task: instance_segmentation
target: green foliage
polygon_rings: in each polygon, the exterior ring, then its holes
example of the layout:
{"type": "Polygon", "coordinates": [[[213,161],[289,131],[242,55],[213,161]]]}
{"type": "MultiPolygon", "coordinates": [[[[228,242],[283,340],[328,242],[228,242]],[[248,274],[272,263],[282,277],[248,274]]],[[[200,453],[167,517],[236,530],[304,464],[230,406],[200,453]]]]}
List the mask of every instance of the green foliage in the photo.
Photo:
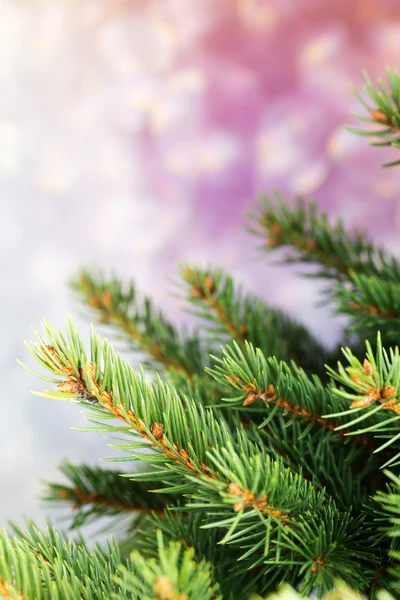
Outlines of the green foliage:
{"type": "Polygon", "coordinates": [[[177,503],[177,497],[170,494],[154,494],[161,487],[159,482],[126,481],[119,471],[88,466],[84,464],[76,465],[66,462],[59,467],[60,471],[68,481],[68,484],[54,483],[48,483],[47,492],[43,499],[57,506],[67,506],[74,511],[72,519],[71,528],[77,528],[93,522],[97,523],[101,517],[114,517],[114,536],[115,534],[115,527],[119,527],[121,519],[125,516],[129,521],[123,523],[125,531],[139,526],[142,517],[153,512],[163,514],[166,507],[177,503]]]}
{"type": "MultiPolygon", "coordinates": [[[[400,381],[400,357],[398,348],[392,349],[388,352],[383,348],[380,336],[378,336],[376,353],[367,341],[367,347],[366,358],[363,363],[347,348],[342,351],[349,365],[345,367],[338,362],[338,372],[328,366],[328,370],[334,381],[338,382],[341,386],[335,386],[332,391],[335,396],[345,401],[349,409],[336,414],[326,415],[335,418],[345,418],[349,419],[346,425],[347,429],[358,426],[347,435],[373,435],[378,439],[387,439],[384,443],[378,445],[374,452],[382,452],[386,450],[390,451],[390,458],[383,466],[395,465],[400,463],[400,437],[399,418],[400,406],[397,398],[400,381]]],[[[339,430],[344,426],[340,425],[339,430]]]]}
{"type": "Polygon", "coordinates": [[[185,332],[179,333],[160,311],[156,310],[148,297],[138,301],[136,289],[132,281],[126,287],[116,278],[105,279],[101,274],[87,270],[83,270],[72,282],[72,287],[83,302],[96,312],[101,323],[111,326],[125,339],[129,341],[134,350],[144,352],[148,357],[148,366],[158,365],[190,374],[201,372],[207,359],[206,353],[202,350],[197,336],[188,336],[185,332]]]}
{"type": "MultiPolygon", "coordinates": [[[[378,79],[377,85],[374,85],[366,72],[364,74],[365,82],[365,86],[364,90],[369,98],[365,99],[362,95],[358,94],[357,95],[363,107],[368,113],[368,118],[364,115],[355,115],[362,121],[368,124],[365,130],[351,128],[350,130],[354,133],[372,138],[371,146],[392,146],[396,148],[400,148],[400,75],[396,69],[387,68],[386,72],[388,83],[388,87],[386,87],[382,80],[378,79]]],[[[386,167],[399,165],[400,161],[398,160],[383,165],[386,167]]]]}
{"type": "MultiPolygon", "coordinates": [[[[199,321],[194,333],[180,332],[147,299],[137,300],[136,286],[84,270],[72,285],[80,297],[94,311],[102,325],[109,326],[145,358],[145,367],[162,371],[148,380],[143,369],[135,370],[106,340],[92,331],[88,350],[70,319],[65,334],[44,323],[44,336],[27,346],[42,370],[37,375],[52,385],[38,395],[78,403],[90,423],[80,430],[106,433],[112,447],[122,452],[113,462],[128,464],[124,472],[65,463],[60,470],[68,482],[48,484],[46,500],[58,506],[71,507],[74,513],[69,520],[73,529],[106,521],[118,541],[89,549],[82,540],[68,541],[51,529],[44,535],[30,524],[26,533],[14,528],[14,539],[3,532],[0,537],[0,594],[6,598],[47,599],[103,598],[153,600],[291,600],[309,596],[327,600],[392,600],[400,595],[400,479],[396,468],[400,463],[400,356],[397,348],[387,350],[383,344],[398,342],[400,262],[360,234],[347,233],[342,222],[329,223],[328,216],[302,201],[287,206],[281,199],[264,200],[250,230],[264,239],[263,248],[279,252],[281,261],[315,266],[311,274],[327,282],[326,297],[340,314],[349,315],[349,329],[344,332],[348,347],[343,352],[348,365],[333,367],[336,350],[330,353],[298,322],[246,292],[221,270],[182,269],[184,296],[199,321]],[[365,335],[370,336],[365,359],[360,358],[365,335]],[[134,461],[145,461],[145,471],[134,469],[134,461]],[[393,474],[382,469],[390,464],[393,474]]],[[[384,127],[377,132],[384,144],[400,145],[394,130],[400,129],[399,75],[389,70],[389,91],[380,83],[377,91],[368,80],[366,88],[374,103],[371,120],[384,127]]]]}
{"type": "Polygon", "coordinates": [[[162,600],[205,600],[222,598],[217,595],[218,587],[211,579],[212,566],[203,560],[195,562],[193,549],[184,550],[179,542],[170,542],[166,547],[160,530],[155,533],[157,541],[157,559],[145,560],[136,550],[124,565],[121,561],[118,549],[115,545],[109,545],[106,551],[96,547],[90,553],[84,544],[77,544],[62,539],[54,529],[48,529],[47,534],[41,534],[31,523],[27,531],[16,530],[17,536],[11,539],[4,531],[0,532],[0,592],[4,597],[13,599],[30,598],[37,600],[53,599],[72,600],[108,600],[112,598],[123,600],[152,600],[156,598],[162,600]]]}
{"type": "Polygon", "coordinates": [[[48,529],[47,534],[42,534],[31,523],[26,531],[17,531],[18,537],[10,538],[4,531],[0,531],[0,593],[6,598],[18,599],[29,598],[37,600],[48,599],[76,600],[82,598],[89,600],[108,599],[114,591],[121,591],[120,587],[113,581],[120,559],[118,548],[110,544],[106,552],[97,547],[89,552],[85,545],[63,540],[54,529],[48,529]]]}
{"type": "Polygon", "coordinates": [[[253,224],[248,230],[263,240],[263,249],[270,252],[283,248],[286,252],[281,260],[285,263],[308,263],[320,267],[312,276],[342,282],[348,282],[350,274],[375,276],[400,283],[400,263],[386,251],[366,240],[365,236],[359,233],[349,234],[346,230],[342,221],[338,219],[334,224],[330,224],[326,213],[318,211],[315,203],[311,202],[307,204],[301,199],[294,203],[287,203],[277,195],[273,200],[262,196],[260,209],[252,217],[253,224]]]}
{"type": "Polygon", "coordinates": [[[270,307],[251,294],[245,293],[241,286],[237,286],[231,277],[219,270],[202,270],[185,267],[182,271],[183,280],[187,283],[186,298],[194,308],[190,311],[205,322],[205,328],[210,338],[220,343],[225,343],[231,339],[242,345],[247,341],[259,348],[269,356],[274,356],[278,359],[293,360],[312,371],[321,371],[326,357],[326,351],[308,331],[305,327],[294,319],[285,315],[279,310],[270,307]]]}
{"type": "Polygon", "coordinates": [[[397,342],[400,332],[400,312],[398,298],[400,282],[400,262],[386,251],[368,241],[359,233],[351,235],[347,233],[341,220],[330,224],[326,214],[318,212],[315,204],[311,202],[307,205],[301,200],[291,205],[287,205],[279,198],[274,199],[263,199],[261,210],[252,218],[257,220],[251,231],[266,241],[263,247],[270,252],[280,251],[280,260],[289,263],[298,262],[312,264],[315,268],[308,276],[321,277],[330,284],[326,287],[327,299],[334,301],[336,310],[339,314],[350,315],[350,332],[355,332],[363,343],[366,335],[376,337],[378,330],[388,342],[397,342]]]}
{"type": "MultiPolygon", "coordinates": [[[[193,549],[184,550],[180,542],[171,542],[165,548],[161,533],[157,531],[158,547],[158,559],[145,558],[138,552],[133,553],[128,564],[119,566],[116,581],[124,591],[125,597],[134,600],[152,600],[156,598],[162,600],[223,600],[218,593],[218,586],[211,581],[211,566],[205,561],[195,562],[193,549]]],[[[113,592],[112,598],[117,599],[121,598],[121,594],[113,592]]]]}
{"type": "Polygon", "coordinates": [[[337,302],[337,311],[342,314],[350,315],[350,329],[360,335],[374,339],[380,330],[388,343],[395,343],[399,340],[400,324],[400,282],[390,280],[385,274],[368,276],[353,272],[349,274],[350,285],[338,284],[335,288],[335,294],[337,302]]]}

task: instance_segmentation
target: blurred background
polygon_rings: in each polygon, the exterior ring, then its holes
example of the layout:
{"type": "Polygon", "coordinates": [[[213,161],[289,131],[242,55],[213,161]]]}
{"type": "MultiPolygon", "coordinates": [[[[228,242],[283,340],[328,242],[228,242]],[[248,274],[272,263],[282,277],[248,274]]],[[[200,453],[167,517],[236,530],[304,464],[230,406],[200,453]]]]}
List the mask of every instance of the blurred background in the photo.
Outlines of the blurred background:
{"type": "Polygon", "coordinates": [[[56,467],[63,458],[94,463],[111,453],[102,437],[70,430],[84,422],[75,405],[30,396],[29,389],[42,390],[42,382],[18,366],[17,358],[35,367],[22,342],[34,339],[30,326],[47,317],[53,325],[63,327],[67,314],[73,314],[86,336],[89,327],[67,289],[67,280],[83,265],[99,265],[136,280],[138,287],[153,297],[177,323],[183,320],[178,301],[169,295],[179,261],[216,265],[230,271],[253,292],[300,318],[329,346],[340,338],[342,323],[326,309],[315,309],[318,286],[295,276],[295,269],[277,269],[256,253],[257,241],[244,232],[244,211],[257,204],[257,194],[281,191],[290,199],[299,194],[312,198],[333,217],[341,216],[349,227],[367,230],[371,237],[400,254],[400,169],[382,170],[381,162],[393,159],[393,151],[368,148],[365,140],[347,133],[344,126],[355,123],[350,111],[359,109],[352,87],[362,85],[362,69],[367,69],[373,78],[384,75],[385,65],[400,66],[400,3],[393,0],[84,0],[0,0],[0,252],[1,267],[0,356],[2,416],[0,423],[0,525],[10,518],[21,524],[23,514],[43,523],[45,513],[37,498],[41,490],[39,479],[58,479],[56,467]]]}

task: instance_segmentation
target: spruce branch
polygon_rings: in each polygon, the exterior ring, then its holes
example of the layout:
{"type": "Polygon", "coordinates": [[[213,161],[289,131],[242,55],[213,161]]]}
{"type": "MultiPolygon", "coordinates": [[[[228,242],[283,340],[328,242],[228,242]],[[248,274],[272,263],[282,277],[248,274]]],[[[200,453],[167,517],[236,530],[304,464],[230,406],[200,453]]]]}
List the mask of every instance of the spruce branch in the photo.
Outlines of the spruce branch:
{"type": "Polygon", "coordinates": [[[261,209],[252,216],[253,225],[249,229],[253,234],[264,239],[263,249],[274,251],[279,248],[286,248],[286,253],[282,260],[285,264],[298,262],[319,265],[319,270],[313,275],[335,281],[348,282],[352,272],[361,275],[375,276],[390,281],[400,283],[400,263],[383,249],[367,241],[364,236],[358,233],[351,235],[346,231],[341,220],[337,220],[334,224],[330,224],[326,213],[318,211],[315,203],[305,204],[302,198],[293,205],[287,206],[281,197],[270,199],[263,197],[261,209]]]}
{"type": "MultiPolygon", "coordinates": [[[[372,139],[371,145],[376,146],[392,146],[398,148],[400,147],[400,75],[396,69],[387,68],[386,72],[387,78],[386,86],[381,79],[378,79],[377,85],[374,85],[368,74],[364,72],[365,85],[364,91],[369,98],[365,99],[361,94],[357,94],[359,100],[363,107],[367,112],[368,116],[362,115],[354,115],[367,124],[366,129],[362,129],[348,128],[354,133],[368,137],[372,139]]],[[[399,160],[384,164],[387,167],[400,164],[399,160]]]]}
{"type": "MultiPolygon", "coordinates": [[[[392,456],[383,466],[400,464],[400,451],[398,451],[400,442],[400,405],[398,397],[400,386],[400,357],[398,348],[390,348],[388,352],[383,348],[379,333],[375,352],[367,340],[366,345],[366,357],[362,363],[349,348],[344,349],[343,353],[348,363],[346,367],[339,362],[337,371],[328,366],[328,371],[335,385],[332,389],[334,395],[339,399],[346,402],[348,408],[340,413],[329,415],[333,418],[339,418],[345,415],[350,419],[345,426],[347,430],[357,424],[357,430],[347,431],[345,435],[374,435],[376,439],[383,438],[388,440],[376,447],[375,452],[381,452],[389,448],[392,456]]],[[[338,426],[335,431],[341,431],[343,426],[338,426]]]]}
{"type": "MultiPolygon", "coordinates": [[[[127,442],[115,446],[128,452],[127,461],[142,457],[136,450],[144,445],[129,441],[134,431],[158,451],[145,457],[160,469],[150,474],[151,479],[161,479],[169,484],[178,477],[180,482],[166,488],[175,493],[184,493],[189,501],[184,510],[207,510],[207,527],[226,529],[223,541],[241,549],[241,559],[261,568],[272,573],[277,563],[287,565],[311,586],[314,579],[318,589],[325,590],[331,585],[333,575],[341,573],[345,561],[340,549],[350,537],[343,537],[343,531],[351,531],[350,556],[357,546],[359,566],[350,563],[348,580],[357,587],[364,581],[363,563],[376,563],[375,553],[365,550],[368,534],[360,519],[339,511],[333,500],[318,491],[300,475],[289,473],[280,459],[272,461],[262,448],[251,442],[240,432],[234,437],[224,422],[188,398],[181,399],[177,391],[157,379],[149,384],[103,340],[91,334],[91,361],[88,362],[79,333],[70,322],[67,327],[68,341],[48,325],[44,326],[50,345],[38,335],[39,344],[29,347],[36,360],[63,380],[58,391],[46,391],[43,395],[58,398],[79,397],[90,416],[96,418],[95,431],[114,432],[113,426],[100,423],[116,416],[127,425],[116,429],[126,434],[127,442]],[[312,553],[316,561],[323,551],[324,561],[320,571],[314,573],[309,553],[306,557],[297,542],[315,534],[313,528],[322,527],[328,516],[339,524],[312,553]],[[156,435],[154,424],[162,425],[156,435]],[[188,482],[182,483],[183,476],[188,482]]],[[[128,475],[137,479],[150,478],[148,473],[128,475]]]]}
{"type": "MultiPolygon", "coordinates": [[[[238,395],[223,400],[233,406],[240,406],[247,407],[258,401],[262,401],[264,407],[260,410],[270,409],[270,414],[260,426],[265,426],[274,415],[285,413],[293,416],[310,424],[334,433],[341,437],[347,433],[347,425],[338,431],[338,426],[346,422],[346,416],[345,409],[347,405],[340,395],[332,394],[331,390],[325,387],[317,376],[310,377],[301,369],[294,364],[289,365],[272,357],[265,357],[262,352],[246,342],[243,350],[234,342],[224,349],[222,358],[213,357],[216,363],[215,368],[207,370],[219,381],[228,382],[234,389],[238,391],[238,395]],[[338,413],[341,408],[342,412],[339,417],[340,421],[334,422],[323,415],[331,411],[338,413]]],[[[374,441],[365,436],[358,436],[353,438],[354,443],[362,446],[375,447],[374,441]]]]}
{"type": "MultiPolygon", "coordinates": [[[[193,548],[184,549],[179,542],[170,542],[168,546],[164,545],[163,537],[161,531],[157,531],[156,536],[158,544],[158,555],[156,559],[145,558],[137,551],[133,552],[129,564],[119,566],[116,581],[124,590],[126,597],[135,600],[222,600],[217,584],[212,581],[212,566],[204,560],[196,562],[193,548]]],[[[120,599],[119,595],[114,593],[111,597],[116,600],[120,599]]]]}
{"type": "MultiPolygon", "coordinates": [[[[28,349],[41,365],[55,374],[62,377],[63,381],[42,377],[57,384],[56,391],[45,391],[42,395],[59,399],[69,399],[73,398],[85,400],[93,418],[115,418],[124,422],[126,427],[118,428],[105,426],[104,431],[128,433],[133,430],[145,440],[145,445],[132,444],[131,449],[152,447],[162,452],[166,464],[174,464],[184,472],[188,471],[214,479],[216,478],[207,465],[202,430],[214,433],[208,443],[227,436],[227,432],[223,423],[213,430],[214,418],[212,414],[194,405],[193,401],[179,398],[175,391],[159,379],[151,384],[146,383],[143,373],[139,375],[110,347],[106,339],[102,340],[91,331],[91,360],[87,360],[82,341],[76,328],[69,320],[67,327],[69,346],[61,333],[54,330],[46,322],[44,329],[51,343],[47,345],[38,333],[39,345],[27,345],[28,349]]],[[[157,455],[151,454],[148,459],[158,463],[157,455]]]]}
{"type": "Polygon", "coordinates": [[[68,480],[68,484],[52,483],[47,484],[47,492],[43,499],[56,505],[63,505],[68,504],[74,512],[71,524],[73,528],[80,527],[105,516],[128,517],[132,518],[132,515],[137,518],[154,513],[162,516],[167,506],[176,504],[177,498],[169,494],[153,494],[153,490],[160,489],[160,483],[131,481],[121,476],[119,471],[93,467],[83,464],[77,466],[67,462],[60,465],[59,469],[64,476],[68,480]]]}
{"type": "Polygon", "coordinates": [[[190,376],[203,371],[203,361],[207,362],[207,357],[200,346],[199,339],[195,336],[188,336],[186,332],[180,333],[175,328],[162,313],[154,308],[150,299],[146,297],[139,302],[134,284],[130,282],[126,287],[118,278],[105,279],[102,275],[84,269],[77,278],[72,282],[72,286],[82,301],[97,313],[100,322],[111,326],[132,343],[134,350],[139,350],[150,356],[154,362],[167,368],[190,376]]]}
{"type": "MultiPolygon", "coordinates": [[[[46,600],[50,598],[60,598],[60,600],[77,600],[81,598],[89,600],[108,600],[114,591],[122,592],[121,588],[113,581],[120,558],[118,549],[110,544],[106,553],[97,546],[90,553],[85,545],[62,540],[55,530],[49,528],[45,536],[31,524],[27,531],[16,530],[17,537],[11,538],[4,530],[0,531],[0,590],[5,598],[15,600],[46,600]]],[[[120,598],[126,597],[121,593],[120,598]]]]}
{"type": "Polygon", "coordinates": [[[186,266],[182,271],[182,276],[187,285],[186,298],[195,308],[195,314],[207,322],[209,334],[220,343],[225,343],[232,339],[242,346],[247,341],[260,348],[266,355],[274,356],[278,359],[295,360],[312,371],[321,370],[326,352],[306,328],[294,319],[286,316],[279,310],[266,306],[262,301],[250,294],[245,293],[242,287],[235,284],[233,279],[219,270],[199,270],[186,266]]]}
{"type": "Polygon", "coordinates": [[[156,559],[145,560],[137,551],[133,552],[127,564],[122,564],[117,547],[109,545],[106,552],[96,546],[90,553],[85,545],[62,540],[56,532],[50,528],[45,536],[31,524],[27,532],[15,529],[18,537],[11,538],[4,531],[0,532],[0,592],[6,599],[19,600],[44,600],[56,598],[63,600],[108,600],[112,598],[123,600],[133,599],[142,600],[223,600],[218,593],[218,586],[212,580],[212,567],[204,560],[194,561],[194,549],[184,549],[178,542],[171,542],[164,547],[161,531],[155,532],[158,543],[156,559]]]}
{"type": "Polygon", "coordinates": [[[381,277],[364,275],[351,272],[350,277],[351,286],[338,283],[335,289],[335,296],[337,303],[337,311],[342,314],[349,314],[351,329],[365,337],[376,337],[378,330],[382,333],[387,341],[397,343],[400,329],[400,304],[399,300],[400,290],[400,284],[381,277]]]}
{"type": "Polygon", "coordinates": [[[143,556],[157,557],[157,541],[154,535],[154,530],[161,530],[165,541],[179,540],[184,548],[193,548],[195,561],[205,560],[213,565],[213,578],[219,585],[224,599],[230,599],[234,600],[239,588],[244,598],[247,589],[252,590],[256,589],[254,571],[248,570],[248,564],[244,561],[239,561],[241,551],[233,547],[219,544],[225,534],[219,528],[208,529],[205,536],[202,526],[206,518],[206,512],[198,510],[185,513],[180,512],[168,513],[163,517],[155,515],[149,518],[149,527],[142,533],[139,548],[143,556]]]}

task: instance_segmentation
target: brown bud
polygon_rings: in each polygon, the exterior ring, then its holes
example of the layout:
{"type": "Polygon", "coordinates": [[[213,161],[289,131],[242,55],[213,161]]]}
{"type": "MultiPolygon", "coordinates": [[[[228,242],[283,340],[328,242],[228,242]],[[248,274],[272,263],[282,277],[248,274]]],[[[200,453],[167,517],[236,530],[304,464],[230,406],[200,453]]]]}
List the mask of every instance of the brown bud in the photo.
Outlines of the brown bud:
{"type": "Polygon", "coordinates": [[[67,499],[69,495],[67,490],[63,489],[61,489],[57,491],[57,496],[61,499],[67,499]]]}
{"type": "Polygon", "coordinates": [[[316,249],[317,248],[317,244],[315,240],[311,239],[307,239],[304,244],[304,249],[307,251],[311,251],[316,249]]]}
{"type": "Polygon", "coordinates": [[[179,452],[180,456],[186,460],[186,461],[191,459],[188,453],[185,449],[180,449],[179,452]]]}
{"type": "Polygon", "coordinates": [[[160,440],[163,436],[164,429],[163,424],[159,423],[155,423],[151,425],[150,429],[151,433],[154,437],[156,440],[160,440]]]}
{"type": "Polygon", "coordinates": [[[397,389],[392,386],[388,386],[384,388],[381,393],[381,398],[383,399],[387,399],[393,397],[397,394],[397,389]]]}
{"type": "Polygon", "coordinates": [[[86,365],[86,370],[88,374],[91,379],[95,379],[96,372],[96,368],[93,362],[89,361],[87,361],[85,367],[86,365]]]}
{"type": "Polygon", "coordinates": [[[365,359],[363,363],[363,374],[367,376],[371,375],[372,371],[373,371],[371,363],[366,359],[365,359]]]}
{"type": "Polygon", "coordinates": [[[363,398],[353,401],[351,405],[350,404],[350,408],[364,408],[370,405],[374,402],[375,402],[377,398],[372,395],[370,395],[363,398]]]}
{"type": "Polygon", "coordinates": [[[159,600],[172,600],[174,594],[172,585],[169,579],[163,575],[158,576],[156,581],[155,588],[156,593],[159,600]]]}
{"type": "Polygon", "coordinates": [[[243,380],[242,380],[237,376],[225,375],[226,379],[232,384],[236,386],[237,385],[241,386],[241,388],[244,384],[243,380]]]}
{"type": "Polygon", "coordinates": [[[241,325],[239,330],[242,337],[242,338],[246,338],[248,331],[248,329],[246,325],[241,325]]]}
{"type": "Polygon", "coordinates": [[[228,493],[237,496],[243,496],[244,493],[240,486],[237,483],[233,482],[231,483],[230,483],[227,489],[228,493]]]}
{"type": "Polygon", "coordinates": [[[272,401],[276,399],[276,394],[275,387],[271,384],[270,383],[267,387],[267,391],[265,395],[264,393],[264,400],[267,402],[272,401]]]}
{"type": "Polygon", "coordinates": [[[278,223],[273,223],[270,227],[270,231],[276,236],[278,236],[282,234],[283,232],[283,230],[280,224],[278,223]]]}
{"type": "Polygon", "coordinates": [[[210,294],[213,294],[215,290],[215,284],[214,280],[211,276],[207,276],[204,282],[204,285],[210,294]]]}
{"type": "Polygon", "coordinates": [[[234,512],[238,512],[244,508],[246,504],[247,503],[243,500],[239,502],[238,502],[233,505],[233,508],[234,512]]]}
{"type": "Polygon", "coordinates": [[[112,306],[113,302],[112,296],[110,292],[109,291],[105,291],[104,293],[103,291],[102,298],[101,296],[103,306],[107,307],[105,308],[109,308],[112,306]]]}
{"type": "Polygon", "coordinates": [[[57,356],[57,352],[55,348],[54,347],[50,345],[46,345],[46,350],[51,354],[54,356],[57,356]]]}
{"type": "Polygon", "coordinates": [[[370,112],[372,118],[377,122],[381,124],[391,125],[391,121],[389,117],[380,109],[375,109],[370,112]]]}
{"type": "Polygon", "coordinates": [[[76,381],[68,380],[60,383],[56,386],[57,390],[63,393],[71,394],[75,394],[79,392],[80,391],[80,387],[76,381]]]}
{"type": "Polygon", "coordinates": [[[260,396],[256,392],[252,391],[249,391],[243,403],[243,406],[247,406],[253,404],[260,396]]]}

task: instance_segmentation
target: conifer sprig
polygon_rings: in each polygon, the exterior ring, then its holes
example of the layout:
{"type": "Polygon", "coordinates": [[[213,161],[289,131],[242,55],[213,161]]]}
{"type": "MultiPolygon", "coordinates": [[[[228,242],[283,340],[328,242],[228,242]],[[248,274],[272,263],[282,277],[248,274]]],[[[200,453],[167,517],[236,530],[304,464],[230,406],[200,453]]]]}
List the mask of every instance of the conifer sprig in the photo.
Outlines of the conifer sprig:
{"type": "MultiPolygon", "coordinates": [[[[333,389],[333,394],[347,403],[348,409],[340,413],[332,414],[331,418],[339,418],[345,415],[350,419],[346,425],[346,429],[352,428],[351,432],[347,431],[345,435],[374,435],[376,439],[387,439],[384,443],[378,445],[374,452],[381,452],[387,449],[391,450],[392,456],[383,466],[400,464],[400,405],[398,396],[400,388],[400,357],[398,348],[387,351],[383,348],[380,334],[378,336],[375,353],[368,341],[366,342],[367,352],[363,364],[348,347],[342,351],[349,365],[344,366],[339,362],[337,371],[331,367],[327,369],[333,381],[339,383],[333,389]],[[369,417],[373,417],[372,424],[369,417]]],[[[335,429],[341,431],[342,425],[335,429]]]]}
{"type": "Polygon", "coordinates": [[[111,326],[121,335],[130,342],[134,349],[142,352],[149,356],[154,363],[190,376],[203,371],[203,365],[207,363],[207,355],[201,347],[197,336],[190,336],[185,332],[179,333],[160,311],[155,309],[150,299],[146,297],[141,301],[137,298],[137,293],[133,282],[125,285],[117,278],[105,279],[101,274],[83,269],[79,276],[72,282],[72,286],[84,303],[96,312],[100,322],[111,326]]]}
{"type": "Polygon", "coordinates": [[[114,445],[127,452],[126,461],[143,457],[135,451],[144,446],[131,438],[134,431],[157,451],[145,457],[155,464],[157,470],[149,474],[134,473],[128,476],[137,479],[163,479],[172,493],[184,493],[188,501],[184,510],[207,510],[207,527],[226,529],[224,542],[241,550],[241,560],[248,561],[248,567],[257,565],[264,572],[278,563],[287,565],[304,578],[304,590],[311,590],[314,583],[322,593],[331,586],[333,577],[345,568],[350,569],[347,580],[357,587],[367,580],[363,573],[363,562],[376,563],[375,553],[365,550],[368,531],[363,528],[361,519],[339,511],[332,499],[317,491],[301,475],[289,473],[279,457],[273,462],[261,447],[247,439],[243,432],[234,435],[223,421],[188,398],[180,398],[179,393],[158,379],[149,384],[104,341],[92,333],[90,360],[88,362],[79,333],[70,322],[67,327],[68,339],[48,325],[44,325],[49,341],[48,346],[38,334],[39,344],[28,346],[39,363],[63,379],[56,391],[46,391],[43,395],[58,398],[80,398],[94,424],[93,430],[105,432],[120,431],[125,434],[125,443],[114,445]],[[328,518],[337,523],[323,541],[306,555],[298,545],[325,523],[328,518]],[[349,540],[349,557],[357,548],[359,567],[345,559],[345,540],[349,540]],[[124,427],[115,428],[107,423],[110,418],[117,418],[125,423],[124,427]],[[315,560],[320,567],[315,571],[315,560]]]}
{"type": "Polygon", "coordinates": [[[169,494],[155,494],[151,492],[161,488],[160,482],[153,482],[128,481],[116,470],[104,469],[83,464],[77,465],[66,462],[59,467],[60,471],[68,481],[68,484],[54,483],[47,484],[47,492],[43,497],[43,499],[56,505],[69,505],[73,511],[72,520],[72,527],[76,528],[97,521],[102,517],[119,517],[128,516],[132,520],[153,513],[163,515],[167,506],[176,504],[178,498],[169,494]]]}
{"type": "Polygon", "coordinates": [[[194,549],[184,549],[178,541],[164,545],[161,531],[154,532],[157,542],[157,554],[155,558],[145,560],[137,551],[133,552],[126,564],[122,563],[117,547],[110,544],[105,552],[99,548],[89,551],[85,545],[63,540],[54,529],[48,529],[46,536],[41,533],[31,524],[27,531],[17,530],[17,537],[10,538],[4,531],[0,532],[0,592],[4,598],[14,600],[45,600],[58,598],[62,600],[155,600],[223,600],[218,593],[218,586],[212,579],[212,566],[203,559],[198,562],[194,561],[194,549]]]}
{"type": "Polygon", "coordinates": [[[303,325],[282,313],[282,311],[272,308],[251,294],[245,293],[242,287],[236,284],[231,277],[216,269],[208,270],[193,269],[187,266],[182,271],[183,280],[188,284],[186,298],[194,308],[194,313],[207,323],[207,331],[217,342],[224,343],[232,339],[242,346],[246,341],[261,349],[267,356],[274,356],[278,359],[293,360],[312,371],[321,370],[326,354],[325,350],[303,325]]]}
{"type": "Polygon", "coordinates": [[[371,276],[350,272],[351,286],[339,284],[335,287],[335,296],[337,303],[337,312],[349,315],[351,329],[366,338],[376,338],[377,332],[381,331],[388,343],[397,343],[400,331],[400,283],[388,280],[383,277],[371,276]]]}
{"type": "Polygon", "coordinates": [[[326,212],[318,212],[315,202],[306,203],[301,199],[293,204],[287,205],[280,196],[270,199],[263,197],[261,201],[262,205],[259,211],[252,216],[253,224],[248,230],[264,240],[263,248],[269,251],[274,251],[279,248],[285,248],[286,252],[283,256],[283,262],[290,263],[302,262],[318,265],[319,269],[313,276],[327,278],[335,281],[348,282],[351,274],[374,276],[395,282],[400,283],[400,263],[390,254],[366,240],[364,235],[357,233],[350,235],[345,229],[341,219],[330,225],[326,212]]]}
{"type": "MultiPolygon", "coordinates": [[[[388,83],[388,87],[386,87],[382,80],[378,79],[377,85],[374,85],[366,71],[364,74],[365,84],[364,92],[370,97],[366,99],[361,95],[357,94],[359,100],[363,107],[367,111],[368,117],[356,115],[359,119],[367,124],[367,129],[348,128],[354,133],[368,137],[372,139],[371,145],[376,146],[392,146],[400,149],[400,75],[396,69],[387,68],[386,72],[388,83]]],[[[394,166],[400,164],[399,160],[384,164],[385,167],[394,166]]]]}
{"type": "MultiPolygon", "coordinates": [[[[338,425],[346,421],[345,413],[341,418],[341,423],[330,421],[322,415],[331,412],[338,413],[341,408],[344,413],[347,406],[340,396],[332,394],[329,388],[325,387],[317,376],[310,377],[300,368],[293,363],[289,365],[272,357],[265,357],[261,350],[246,342],[244,349],[240,348],[235,342],[224,349],[222,358],[214,357],[217,367],[207,370],[218,380],[227,382],[240,394],[223,400],[234,405],[250,406],[257,402],[263,406],[262,410],[270,409],[270,414],[260,426],[267,425],[273,415],[285,413],[329,431],[335,432],[338,425]]],[[[355,443],[365,446],[370,444],[367,437],[354,439],[355,443]]],[[[344,435],[343,429],[338,435],[344,435]]]]}
{"type": "MultiPolygon", "coordinates": [[[[46,600],[50,598],[59,598],[63,600],[77,600],[81,598],[88,600],[108,600],[114,591],[122,592],[121,587],[113,581],[120,561],[118,547],[109,545],[106,553],[97,546],[90,552],[83,543],[78,544],[63,540],[54,529],[48,529],[47,534],[43,534],[31,524],[26,531],[17,531],[18,537],[11,538],[4,530],[0,532],[0,590],[6,599],[19,600],[46,600]]],[[[120,598],[126,598],[121,592],[120,598]]]]}
{"type": "MultiPolygon", "coordinates": [[[[212,566],[204,560],[196,562],[194,558],[194,550],[190,548],[185,550],[179,542],[174,541],[165,546],[161,532],[157,530],[158,554],[157,559],[145,558],[138,552],[133,552],[129,564],[119,566],[116,581],[124,590],[126,598],[137,600],[222,600],[217,584],[212,581],[212,566]]],[[[119,600],[121,596],[117,593],[113,593],[111,597],[115,600],[119,600]]]]}

